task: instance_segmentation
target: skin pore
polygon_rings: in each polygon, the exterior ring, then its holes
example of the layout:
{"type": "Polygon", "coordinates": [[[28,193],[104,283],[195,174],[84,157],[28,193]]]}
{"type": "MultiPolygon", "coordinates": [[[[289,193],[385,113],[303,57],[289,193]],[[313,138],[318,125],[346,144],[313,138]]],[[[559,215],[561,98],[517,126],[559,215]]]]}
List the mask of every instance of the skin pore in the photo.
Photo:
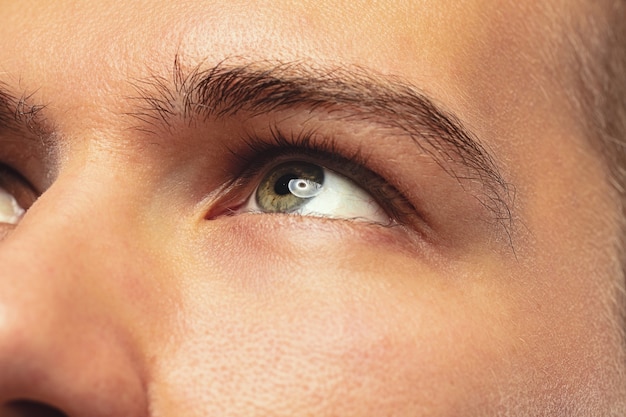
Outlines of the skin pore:
{"type": "Polygon", "coordinates": [[[626,360],[618,313],[624,280],[619,252],[621,207],[604,162],[588,140],[580,108],[571,103],[576,77],[568,66],[567,31],[572,23],[603,12],[601,6],[563,0],[548,3],[475,1],[362,2],[278,1],[0,2],[0,154],[2,186],[27,211],[17,223],[0,225],[0,417],[29,416],[38,403],[71,416],[497,416],[617,416],[626,414],[626,360]],[[273,169],[288,163],[320,165],[353,182],[338,194],[359,211],[358,219],[326,194],[318,194],[315,213],[251,213],[249,200],[273,169]]]}

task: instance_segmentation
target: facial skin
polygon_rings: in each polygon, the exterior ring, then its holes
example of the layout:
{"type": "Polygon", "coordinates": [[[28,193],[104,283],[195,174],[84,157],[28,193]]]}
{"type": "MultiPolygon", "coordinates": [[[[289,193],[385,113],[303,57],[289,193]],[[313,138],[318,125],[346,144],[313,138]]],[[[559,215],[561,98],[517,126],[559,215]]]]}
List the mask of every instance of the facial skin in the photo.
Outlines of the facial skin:
{"type": "Polygon", "coordinates": [[[617,250],[619,207],[604,165],[585,136],[581,115],[568,100],[574,88],[564,41],[568,26],[599,8],[565,1],[547,5],[481,0],[462,2],[441,0],[391,3],[273,2],[11,2],[0,2],[0,78],[11,113],[0,132],[0,159],[29,183],[6,174],[5,186],[27,210],[16,225],[4,224],[0,246],[0,416],[31,415],[21,400],[52,406],[70,416],[496,416],[605,416],[626,414],[626,361],[616,306],[622,274],[617,250]],[[248,213],[242,206],[273,165],[294,160],[316,163],[351,178],[378,202],[393,228],[332,212],[328,216],[248,213]],[[263,71],[326,98],[321,106],[300,102],[274,107],[249,105],[250,91],[236,98],[226,87],[226,103],[241,104],[241,111],[219,114],[226,104],[202,103],[190,83],[216,68],[226,74],[260,75],[263,71]],[[430,99],[477,142],[495,179],[461,161],[472,156],[444,142],[441,129],[425,133],[420,113],[400,122],[387,110],[400,108],[399,96],[375,106],[367,101],[375,93],[390,90],[430,99]],[[322,150],[266,151],[277,131],[284,137],[279,146],[304,147],[303,136],[322,150]],[[382,180],[364,181],[360,163],[382,180]]]}

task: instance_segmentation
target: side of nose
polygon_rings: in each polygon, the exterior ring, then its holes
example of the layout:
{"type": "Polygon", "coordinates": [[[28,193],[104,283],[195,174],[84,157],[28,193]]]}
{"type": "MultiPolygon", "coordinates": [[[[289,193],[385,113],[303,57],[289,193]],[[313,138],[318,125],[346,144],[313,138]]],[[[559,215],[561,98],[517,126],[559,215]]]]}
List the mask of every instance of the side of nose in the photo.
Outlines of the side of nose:
{"type": "Polygon", "coordinates": [[[110,289],[110,274],[124,274],[124,270],[111,268],[111,262],[101,262],[121,255],[112,244],[96,246],[104,239],[112,238],[114,233],[107,230],[119,228],[105,224],[111,217],[102,216],[95,207],[101,207],[98,202],[76,199],[65,205],[69,197],[61,191],[55,196],[41,198],[23,220],[0,244],[0,416],[54,415],[103,417],[116,416],[138,417],[148,415],[144,376],[133,333],[120,312],[115,309],[115,294],[110,289]]]}

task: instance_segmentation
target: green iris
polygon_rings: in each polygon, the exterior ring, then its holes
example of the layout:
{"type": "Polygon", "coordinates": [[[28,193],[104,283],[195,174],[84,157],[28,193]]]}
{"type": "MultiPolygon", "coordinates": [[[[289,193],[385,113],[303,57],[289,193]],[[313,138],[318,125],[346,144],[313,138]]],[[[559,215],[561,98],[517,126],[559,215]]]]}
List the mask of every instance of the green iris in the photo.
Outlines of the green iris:
{"type": "Polygon", "coordinates": [[[272,213],[277,212],[292,212],[298,209],[309,201],[313,197],[319,193],[324,182],[324,170],[320,166],[305,162],[288,162],[276,166],[264,176],[256,192],[256,202],[263,211],[272,213]]]}

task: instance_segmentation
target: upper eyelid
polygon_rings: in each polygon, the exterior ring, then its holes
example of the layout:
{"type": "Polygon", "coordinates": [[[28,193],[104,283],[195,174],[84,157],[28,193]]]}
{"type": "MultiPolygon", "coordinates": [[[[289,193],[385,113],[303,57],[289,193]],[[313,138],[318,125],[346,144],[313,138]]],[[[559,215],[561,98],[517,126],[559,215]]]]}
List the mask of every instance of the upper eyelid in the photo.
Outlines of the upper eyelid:
{"type": "MultiPolygon", "coordinates": [[[[358,151],[348,154],[337,146],[337,140],[331,137],[317,135],[312,131],[302,130],[296,135],[287,135],[279,127],[274,125],[270,129],[270,135],[249,133],[239,141],[246,146],[235,149],[230,149],[230,153],[246,168],[237,175],[248,178],[251,176],[258,175],[261,168],[278,159],[298,158],[311,159],[315,162],[319,162],[319,159],[323,159],[325,163],[335,166],[346,164],[361,169],[367,169],[368,161],[358,151]]],[[[343,176],[351,173],[342,172],[343,176]]]]}
{"type": "Polygon", "coordinates": [[[275,154],[279,151],[284,154],[291,152],[301,153],[305,151],[315,152],[317,155],[324,154],[323,157],[328,161],[336,164],[349,161],[354,161],[357,165],[367,166],[367,158],[360,149],[347,155],[345,150],[338,147],[338,141],[331,136],[320,135],[314,130],[300,130],[296,133],[287,134],[276,124],[270,125],[268,134],[249,133],[239,141],[247,146],[243,149],[233,150],[232,148],[230,153],[245,164],[253,163],[252,159],[257,160],[265,154],[269,152],[275,154]]]}

